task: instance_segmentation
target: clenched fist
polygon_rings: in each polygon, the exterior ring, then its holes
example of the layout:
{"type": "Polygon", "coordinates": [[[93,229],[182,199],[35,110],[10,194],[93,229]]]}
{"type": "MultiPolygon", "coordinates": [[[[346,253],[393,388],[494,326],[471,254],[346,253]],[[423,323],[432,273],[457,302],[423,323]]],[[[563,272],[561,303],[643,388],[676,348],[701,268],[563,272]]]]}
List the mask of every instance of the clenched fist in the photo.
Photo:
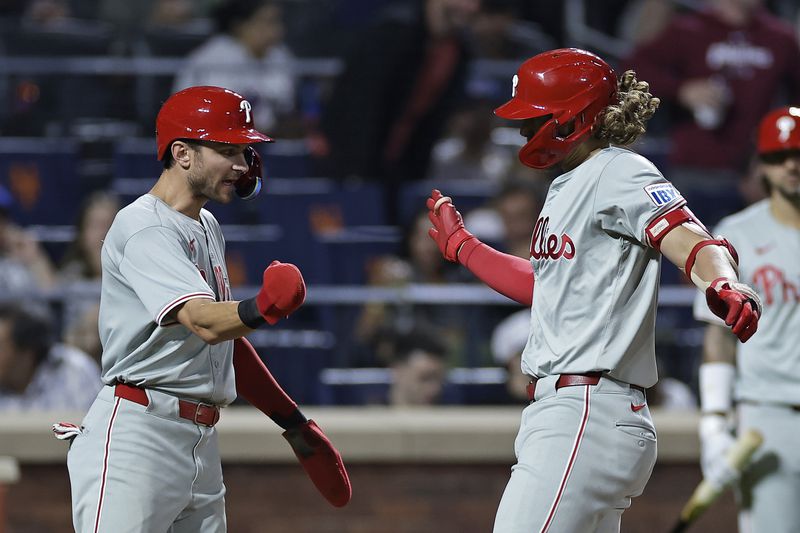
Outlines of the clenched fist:
{"type": "Polygon", "coordinates": [[[259,312],[266,321],[272,325],[276,324],[280,319],[285,318],[301,306],[305,299],[306,293],[306,287],[300,270],[294,265],[290,263],[282,263],[274,260],[265,270],[263,274],[262,286],[256,298],[256,302],[259,312]]]}
{"type": "Polygon", "coordinates": [[[755,291],[747,285],[725,278],[717,278],[706,290],[706,298],[709,309],[726,323],[741,342],[745,342],[756,332],[762,309],[760,299],[755,291]]]}

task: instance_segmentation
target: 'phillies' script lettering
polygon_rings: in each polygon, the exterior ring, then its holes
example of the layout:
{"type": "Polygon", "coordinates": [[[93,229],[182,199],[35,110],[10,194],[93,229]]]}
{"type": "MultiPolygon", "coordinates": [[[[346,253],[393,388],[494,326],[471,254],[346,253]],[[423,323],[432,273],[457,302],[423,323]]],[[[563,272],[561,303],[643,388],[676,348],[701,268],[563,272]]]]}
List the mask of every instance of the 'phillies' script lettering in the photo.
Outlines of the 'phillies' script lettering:
{"type": "Polygon", "coordinates": [[[555,260],[563,257],[566,259],[572,259],[575,254],[575,246],[572,240],[566,233],[562,234],[560,238],[554,234],[549,234],[549,217],[540,217],[536,223],[531,241],[530,254],[534,259],[551,259],[555,260]]]}
{"type": "Polygon", "coordinates": [[[752,280],[753,284],[768,306],[781,299],[785,302],[800,302],[800,296],[797,285],[789,281],[783,271],[772,265],[765,265],[758,269],[753,273],[752,280]]]}

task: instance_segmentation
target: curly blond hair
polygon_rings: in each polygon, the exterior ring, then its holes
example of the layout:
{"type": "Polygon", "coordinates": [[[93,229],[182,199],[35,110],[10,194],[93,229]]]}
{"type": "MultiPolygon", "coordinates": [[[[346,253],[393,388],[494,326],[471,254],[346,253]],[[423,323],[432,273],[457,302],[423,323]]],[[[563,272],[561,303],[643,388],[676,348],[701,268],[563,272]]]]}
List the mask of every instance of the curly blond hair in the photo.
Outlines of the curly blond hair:
{"type": "Polygon", "coordinates": [[[598,118],[594,134],[596,138],[608,140],[611,144],[626,146],[634,143],[646,130],[646,123],[654,114],[660,103],[660,99],[653,96],[649,91],[649,83],[636,79],[636,73],[632,70],[626,70],[618,81],[618,103],[607,106],[598,118]]]}

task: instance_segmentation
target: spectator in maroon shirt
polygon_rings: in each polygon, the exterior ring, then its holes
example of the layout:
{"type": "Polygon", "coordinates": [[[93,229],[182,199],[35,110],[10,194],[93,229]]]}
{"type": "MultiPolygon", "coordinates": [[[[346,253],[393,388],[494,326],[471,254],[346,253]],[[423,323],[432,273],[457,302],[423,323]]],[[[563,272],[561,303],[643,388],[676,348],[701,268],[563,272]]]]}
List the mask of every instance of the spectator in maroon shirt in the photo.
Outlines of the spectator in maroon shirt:
{"type": "Polygon", "coordinates": [[[767,12],[762,0],[707,0],[703,10],[676,16],[658,36],[637,48],[624,67],[634,69],[640,77],[650,82],[652,92],[671,107],[670,135],[672,144],[670,155],[670,178],[680,188],[688,189],[721,184],[710,177],[716,175],[732,184],[745,168],[752,144],[751,134],[761,117],[782,97],[792,101],[800,101],[800,50],[791,26],[767,12]]]}

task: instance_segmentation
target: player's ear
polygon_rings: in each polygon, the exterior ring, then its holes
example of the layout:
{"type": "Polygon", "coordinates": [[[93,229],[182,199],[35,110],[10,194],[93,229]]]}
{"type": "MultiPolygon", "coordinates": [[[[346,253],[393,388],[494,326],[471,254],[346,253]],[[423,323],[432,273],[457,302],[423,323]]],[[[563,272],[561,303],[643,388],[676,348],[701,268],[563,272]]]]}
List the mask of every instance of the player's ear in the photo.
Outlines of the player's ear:
{"type": "Polygon", "coordinates": [[[190,153],[192,149],[185,141],[177,140],[171,144],[170,149],[171,154],[176,163],[185,169],[189,168],[191,160],[190,153]]]}

